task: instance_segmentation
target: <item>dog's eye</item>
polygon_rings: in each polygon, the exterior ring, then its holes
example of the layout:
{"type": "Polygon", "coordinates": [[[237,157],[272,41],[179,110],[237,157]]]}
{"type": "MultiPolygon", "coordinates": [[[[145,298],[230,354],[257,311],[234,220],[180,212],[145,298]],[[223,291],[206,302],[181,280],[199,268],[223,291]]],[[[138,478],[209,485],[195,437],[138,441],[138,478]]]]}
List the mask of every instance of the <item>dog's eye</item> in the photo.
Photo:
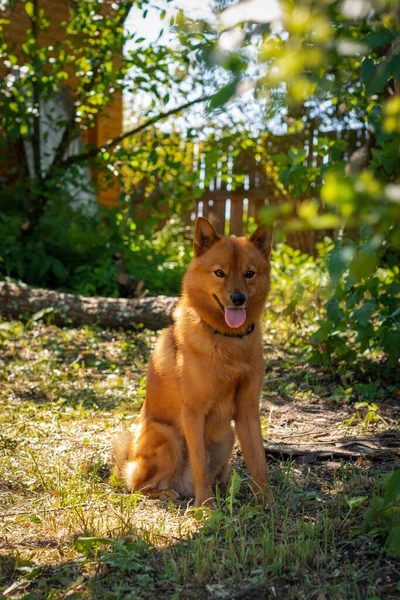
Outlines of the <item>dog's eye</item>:
{"type": "Polygon", "coordinates": [[[248,270],[244,276],[249,279],[253,278],[255,274],[255,272],[251,270],[248,270]]]}
{"type": "Polygon", "coordinates": [[[219,270],[214,271],[214,273],[217,277],[221,278],[224,278],[225,276],[225,274],[223,270],[221,269],[217,269],[219,270]]]}

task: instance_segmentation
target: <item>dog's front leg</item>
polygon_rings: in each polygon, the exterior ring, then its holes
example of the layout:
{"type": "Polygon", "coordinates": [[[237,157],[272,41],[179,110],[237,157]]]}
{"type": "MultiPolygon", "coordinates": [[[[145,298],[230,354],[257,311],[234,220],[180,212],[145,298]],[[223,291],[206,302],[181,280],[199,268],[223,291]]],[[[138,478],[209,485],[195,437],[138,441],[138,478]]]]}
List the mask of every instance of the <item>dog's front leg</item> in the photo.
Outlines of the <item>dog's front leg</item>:
{"type": "Polygon", "coordinates": [[[240,384],[235,397],[235,428],[241,447],[245,461],[253,481],[252,487],[255,494],[271,504],[273,503],[273,497],[269,487],[266,459],[261,430],[261,426],[259,408],[259,401],[261,389],[261,381],[249,378],[240,384]]]}
{"type": "Polygon", "coordinates": [[[195,506],[200,506],[205,504],[211,508],[215,507],[211,485],[205,442],[205,416],[201,409],[201,399],[190,398],[190,403],[184,403],[182,409],[182,421],[184,433],[186,440],[194,479],[195,501],[195,506]]]}

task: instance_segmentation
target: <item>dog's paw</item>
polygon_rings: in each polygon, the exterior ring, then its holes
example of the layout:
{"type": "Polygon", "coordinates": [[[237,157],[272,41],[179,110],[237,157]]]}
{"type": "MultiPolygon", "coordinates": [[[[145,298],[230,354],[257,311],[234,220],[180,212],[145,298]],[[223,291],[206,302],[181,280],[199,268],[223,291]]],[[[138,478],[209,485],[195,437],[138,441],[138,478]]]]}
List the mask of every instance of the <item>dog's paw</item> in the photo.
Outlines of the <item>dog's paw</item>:
{"type": "Polygon", "coordinates": [[[274,506],[275,500],[273,495],[269,487],[260,487],[254,483],[251,485],[256,501],[270,507],[274,506]]]}
{"type": "Polygon", "coordinates": [[[272,507],[274,506],[275,502],[274,496],[273,495],[271,491],[266,491],[264,494],[264,503],[269,506],[272,507]]]}
{"type": "Polygon", "coordinates": [[[172,489],[164,489],[166,490],[162,490],[160,496],[160,500],[171,500],[175,501],[180,499],[180,494],[174,490],[172,489]]]}
{"type": "Polygon", "coordinates": [[[151,499],[155,499],[163,501],[168,500],[180,500],[180,494],[172,489],[163,489],[159,490],[146,490],[145,493],[146,496],[151,499]]]}
{"type": "Polygon", "coordinates": [[[194,505],[199,508],[200,507],[206,507],[210,509],[211,510],[216,510],[217,506],[214,497],[210,497],[196,496],[194,505]]]}

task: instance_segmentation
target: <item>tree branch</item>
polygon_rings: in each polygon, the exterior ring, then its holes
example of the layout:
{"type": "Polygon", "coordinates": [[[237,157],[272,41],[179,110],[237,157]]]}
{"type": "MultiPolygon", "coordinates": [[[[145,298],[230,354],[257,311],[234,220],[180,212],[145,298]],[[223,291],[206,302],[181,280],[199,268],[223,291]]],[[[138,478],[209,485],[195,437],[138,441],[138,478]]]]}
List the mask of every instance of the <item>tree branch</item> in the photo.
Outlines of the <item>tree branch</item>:
{"type": "MultiPolygon", "coordinates": [[[[40,133],[41,135],[40,116],[40,95],[38,87],[39,73],[37,72],[37,68],[35,65],[36,77],[32,84],[32,97],[34,110],[33,121],[33,134],[32,145],[34,169],[34,174],[40,182],[42,181],[41,164],[41,140],[40,133]]],[[[31,18],[32,35],[35,42],[35,58],[37,57],[38,41],[38,0],[34,0],[33,5],[33,14],[31,18]]]]}
{"type": "MultiPolygon", "coordinates": [[[[74,164],[80,163],[96,157],[100,153],[104,151],[110,150],[119,144],[125,139],[137,134],[160,121],[192,106],[199,103],[207,101],[214,97],[214,94],[199,98],[186,103],[168,111],[159,113],[159,114],[145,121],[140,125],[124,133],[109,141],[101,147],[97,147],[86,152],[73,156],[71,156],[59,163],[59,167],[67,168],[74,164]]],[[[50,174],[49,170],[48,177],[50,174]]]]}

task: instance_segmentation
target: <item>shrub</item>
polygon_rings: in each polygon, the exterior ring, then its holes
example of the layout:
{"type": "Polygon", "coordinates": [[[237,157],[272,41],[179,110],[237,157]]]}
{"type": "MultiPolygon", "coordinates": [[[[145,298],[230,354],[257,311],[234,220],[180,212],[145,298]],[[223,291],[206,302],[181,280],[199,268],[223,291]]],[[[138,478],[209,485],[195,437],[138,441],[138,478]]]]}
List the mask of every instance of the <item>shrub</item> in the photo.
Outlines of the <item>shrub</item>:
{"type": "Polygon", "coordinates": [[[118,296],[117,271],[114,262],[115,252],[121,255],[126,273],[143,280],[150,293],[178,294],[181,277],[189,257],[185,228],[179,220],[172,218],[161,231],[145,230],[139,233],[136,223],[127,210],[111,209],[99,206],[92,215],[86,210],[73,209],[65,197],[53,198],[35,229],[24,239],[24,212],[21,208],[23,192],[19,198],[17,189],[1,195],[0,204],[0,238],[4,241],[0,250],[0,278],[8,277],[32,285],[85,295],[118,296]]]}
{"type": "Polygon", "coordinates": [[[400,356],[400,272],[398,261],[398,255],[391,246],[389,241],[373,253],[366,242],[353,243],[348,240],[338,243],[329,258],[331,273],[338,253],[347,252],[350,260],[348,266],[338,281],[331,296],[325,305],[325,317],[319,321],[319,328],[313,337],[312,343],[316,346],[311,356],[312,362],[324,361],[341,360],[349,363],[363,355],[373,356],[382,352],[386,355],[391,366],[395,366],[400,356]]]}

